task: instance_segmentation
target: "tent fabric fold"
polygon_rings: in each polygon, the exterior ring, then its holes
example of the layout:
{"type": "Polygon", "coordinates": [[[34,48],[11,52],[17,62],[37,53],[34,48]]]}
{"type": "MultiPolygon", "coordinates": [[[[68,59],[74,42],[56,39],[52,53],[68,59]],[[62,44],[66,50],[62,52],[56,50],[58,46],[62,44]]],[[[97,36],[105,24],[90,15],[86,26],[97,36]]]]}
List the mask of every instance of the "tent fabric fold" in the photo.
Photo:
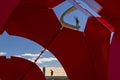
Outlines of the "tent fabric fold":
{"type": "Polygon", "coordinates": [[[120,33],[119,35],[120,31],[120,9],[119,11],[120,4],[120,0],[95,0],[102,6],[102,10],[98,13],[111,24],[113,25],[115,29],[112,41],[109,52],[109,60],[108,64],[109,62],[108,69],[108,80],[118,80],[120,79],[119,75],[120,71],[119,67],[120,65],[118,61],[119,61],[119,56],[120,58],[119,51],[120,53],[119,49],[120,39],[119,40],[120,35],[119,37],[120,33]]]}
{"type": "Polygon", "coordinates": [[[32,62],[25,59],[16,57],[12,57],[9,59],[8,59],[4,56],[0,56],[0,79],[5,80],[23,80],[21,79],[28,80],[46,80],[42,72],[37,65],[32,63],[32,62]],[[30,67],[30,69],[31,70],[27,71],[31,65],[33,65],[31,69],[30,67]]]}
{"type": "Polygon", "coordinates": [[[90,17],[87,22],[86,26],[85,31],[86,45],[88,46],[88,50],[91,56],[92,56],[92,61],[93,61],[97,74],[96,72],[98,79],[99,80],[106,80],[107,78],[107,74],[108,60],[110,44],[110,40],[111,32],[107,29],[93,17],[90,17]]]}
{"type": "Polygon", "coordinates": [[[54,41],[48,48],[48,50],[49,50],[56,56],[63,66],[70,80],[78,80],[76,79],[85,80],[98,80],[96,79],[95,68],[94,70],[93,66],[89,52],[88,52],[86,44],[85,45],[85,40],[84,33],[77,31],[72,30],[67,28],[63,28],[63,29],[54,41]]]}
{"type": "Polygon", "coordinates": [[[38,7],[42,9],[43,8],[52,8],[65,1],[63,0],[21,0],[20,4],[23,8],[23,6],[26,7],[38,7]]]}
{"type": "Polygon", "coordinates": [[[108,70],[108,80],[120,80],[120,75],[119,77],[120,71],[120,62],[119,64],[120,58],[120,53],[119,55],[120,51],[120,32],[115,32],[113,36],[112,42],[110,47],[110,51],[109,54],[110,52],[109,59],[109,63],[108,67],[109,65],[108,70]]]}
{"type": "Polygon", "coordinates": [[[61,26],[61,25],[57,19],[57,18],[54,13],[52,9],[47,9],[31,8],[23,8],[18,6],[18,9],[17,7],[9,18],[4,26],[6,31],[10,34],[13,35],[21,36],[32,40],[42,45],[43,46],[47,45],[51,39],[52,37],[53,36],[58,32],[61,26]]]}
{"type": "Polygon", "coordinates": [[[3,27],[7,20],[11,15],[14,10],[17,6],[27,8],[34,8],[45,9],[52,8],[65,1],[63,0],[58,0],[60,1],[56,0],[0,0],[0,33],[1,35],[3,31],[4,33],[4,27],[3,27]]]}
{"type": "Polygon", "coordinates": [[[3,27],[8,18],[12,13],[12,12],[16,7],[19,3],[21,1],[19,0],[11,0],[13,1],[9,0],[0,0],[0,33],[1,35],[4,30],[4,27],[3,27]]]}
{"type": "Polygon", "coordinates": [[[66,0],[48,0],[49,6],[51,8],[55,7],[56,6],[65,1],[66,0]]]}
{"type": "MultiPolygon", "coordinates": [[[[45,4],[47,3],[46,0],[43,1],[39,0],[20,0],[13,0],[11,4],[10,0],[1,0],[0,3],[1,4],[0,11],[1,11],[0,16],[0,31],[1,35],[5,30],[11,35],[14,35],[24,37],[32,40],[45,47],[56,33],[60,30],[61,26],[61,25],[58,20],[55,14],[51,8],[50,10],[48,5],[49,5],[53,7],[63,1],[64,0],[60,0],[56,3],[52,2],[49,4],[45,4]],[[43,6],[38,6],[41,5],[43,6]],[[27,1],[29,2],[26,2],[27,1]],[[40,2],[37,2],[38,1],[40,2]]],[[[41,78],[35,80],[45,80],[45,75],[43,78],[42,75],[38,73],[38,75],[41,75],[41,78]]],[[[27,76],[29,79],[30,80],[32,80],[32,78],[33,77],[28,77],[32,74],[31,72],[30,75],[28,73],[27,76]]],[[[14,80],[10,78],[9,80],[14,80]]],[[[3,71],[5,69],[4,67],[3,71]]],[[[0,77],[2,75],[1,73],[0,77]]],[[[24,79],[27,80],[27,78],[24,79]]]]}
{"type": "Polygon", "coordinates": [[[102,10],[98,13],[111,24],[115,27],[116,30],[119,30],[120,20],[120,10],[119,9],[120,5],[118,4],[120,4],[120,0],[110,0],[112,1],[106,0],[95,0],[102,6],[102,10]],[[107,4],[107,5],[106,6],[106,4],[107,4]],[[112,7],[112,5],[113,5],[113,6],[112,7]]]}

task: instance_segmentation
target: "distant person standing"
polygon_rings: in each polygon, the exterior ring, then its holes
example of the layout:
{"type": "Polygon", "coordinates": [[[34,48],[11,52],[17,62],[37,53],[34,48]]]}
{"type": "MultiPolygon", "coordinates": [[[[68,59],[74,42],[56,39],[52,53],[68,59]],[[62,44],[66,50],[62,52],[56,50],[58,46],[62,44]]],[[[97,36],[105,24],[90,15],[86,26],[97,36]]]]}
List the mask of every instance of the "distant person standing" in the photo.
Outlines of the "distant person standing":
{"type": "Polygon", "coordinates": [[[46,67],[43,67],[43,72],[45,76],[46,71],[46,67]]]}
{"type": "Polygon", "coordinates": [[[79,30],[80,26],[79,25],[79,21],[78,17],[74,16],[74,18],[76,22],[76,29],[79,30]]]}
{"type": "Polygon", "coordinates": [[[51,76],[53,76],[53,72],[54,74],[53,70],[50,70],[51,76]]]}
{"type": "Polygon", "coordinates": [[[54,71],[52,70],[50,70],[51,78],[51,80],[54,80],[53,73],[54,75],[54,71]]]}
{"type": "Polygon", "coordinates": [[[79,26],[79,21],[78,17],[74,16],[76,22],[76,26],[79,26]]]}

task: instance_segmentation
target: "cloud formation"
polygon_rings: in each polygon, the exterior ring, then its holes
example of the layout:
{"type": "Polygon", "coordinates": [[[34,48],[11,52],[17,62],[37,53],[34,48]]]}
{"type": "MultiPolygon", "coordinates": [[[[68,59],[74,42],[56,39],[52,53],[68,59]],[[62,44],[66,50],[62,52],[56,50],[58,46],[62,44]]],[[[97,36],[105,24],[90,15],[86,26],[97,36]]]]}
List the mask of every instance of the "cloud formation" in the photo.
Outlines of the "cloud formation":
{"type": "MultiPolygon", "coordinates": [[[[17,55],[17,57],[23,57],[21,58],[26,57],[27,57],[27,59],[33,62],[35,61],[35,60],[39,55],[39,53],[35,54],[30,53],[27,53],[23,54],[17,55]]],[[[36,63],[38,64],[42,64],[48,62],[57,61],[57,58],[53,57],[41,57],[41,59],[40,57],[36,63]]]]}
{"type": "Polygon", "coordinates": [[[0,52],[0,56],[6,55],[8,53],[4,52],[0,52]]]}
{"type": "Polygon", "coordinates": [[[26,54],[15,55],[18,57],[38,57],[39,55],[39,53],[35,54],[31,53],[24,53],[26,54]]]}
{"type": "Polygon", "coordinates": [[[42,58],[38,59],[37,63],[41,63],[48,62],[57,61],[57,59],[53,57],[48,57],[50,58],[42,58]]]}
{"type": "Polygon", "coordinates": [[[26,53],[21,55],[21,56],[25,56],[32,57],[36,57],[40,55],[38,54],[34,54],[30,53],[26,53]]]}
{"type": "MultiPolygon", "coordinates": [[[[37,59],[39,60],[35,63],[40,64],[48,62],[57,61],[57,58],[51,57],[47,57],[49,58],[43,58],[37,59]]],[[[27,59],[31,61],[34,62],[34,60],[37,58],[31,58],[27,59]]]]}

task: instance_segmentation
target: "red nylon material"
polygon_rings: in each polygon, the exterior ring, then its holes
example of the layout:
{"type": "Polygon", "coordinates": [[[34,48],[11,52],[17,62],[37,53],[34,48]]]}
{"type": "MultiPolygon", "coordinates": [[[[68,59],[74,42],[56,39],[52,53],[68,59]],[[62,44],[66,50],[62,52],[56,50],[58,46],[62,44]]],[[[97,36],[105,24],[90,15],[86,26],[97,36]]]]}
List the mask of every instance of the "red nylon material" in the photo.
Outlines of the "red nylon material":
{"type": "Polygon", "coordinates": [[[10,15],[11,15],[13,11],[16,7],[19,3],[20,4],[19,7],[35,8],[40,8],[41,9],[48,8],[52,8],[56,6],[65,0],[0,0],[0,34],[4,31],[4,27],[3,26],[7,20],[10,15]]]}
{"type": "Polygon", "coordinates": [[[65,0],[21,0],[20,6],[21,5],[23,7],[38,7],[42,9],[43,8],[52,8],[56,6],[65,0]]]}
{"type": "Polygon", "coordinates": [[[21,4],[19,5],[26,7],[33,7],[46,8],[52,8],[56,6],[65,0],[21,0],[21,4]]]}
{"type": "Polygon", "coordinates": [[[30,39],[42,45],[42,46],[46,46],[54,35],[58,32],[61,26],[54,13],[53,10],[49,9],[45,9],[33,8],[17,8],[13,13],[7,22],[6,21],[5,28],[6,30],[9,34],[14,35],[25,37],[30,39]]]}
{"type": "Polygon", "coordinates": [[[107,78],[107,71],[108,59],[108,55],[110,44],[110,35],[111,35],[109,30],[106,29],[108,28],[106,28],[94,18],[92,17],[90,17],[87,22],[87,23],[85,31],[86,43],[88,47],[89,51],[92,56],[92,57],[96,71],[96,72],[98,79],[99,80],[106,80],[107,78]]]}
{"type": "Polygon", "coordinates": [[[119,52],[119,47],[120,41],[119,37],[120,33],[119,35],[120,31],[120,9],[119,11],[120,4],[120,0],[97,0],[98,3],[102,5],[101,6],[104,8],[100,11],[100,15],[104,17],[102,18],[104,18],[112,24],[115,28],[115,34],[113,38],[110,50],[109,62],[108,71],[108,80],[118,80],[120,79],[119,74],[120,74],[120,70],[119,66],[120,68],[119,59],[120,55],[119,54],[120,50],[119,52]]]}
{"type": "Polygon", "coordinates": [[[20,6],[25,7],[38,7],[42,9],[43,8],[48,8],[49,7],[48,3],[49,4],[47,0],[21,0],[20,6]]]}
{"type": "Polygon", "coordinates": [[[119,11],[120,4],[120,0],[95,0],[104,8],[100,11],[100,15],[105,19],[117,29],[115,30],[119,30],[120,24],[120,9],[119,11]]]}
{"type": "MultiPolygon", "coordinates": [[[[4,57],[0,57],[0,79],[3,80],[22,80],[20,78],[22,77],[24,72],[29,68],[29,65],[30,67],[33,63],[27,60],[21,58],[15,57],[11,57],[11,59],[7,59],[4,57]]],[[[24,80],[46,80],[43,74],[38,66],[34,64],[34,65],[27,74],[24,78],[24,80]]]]}
{"type": "Polygon", "coordinates": [[[53,42],[48,48],[59,60],[65,69],[70,80],[97,80],[96,77],[95,70],[94,70],[90,55],[88,52],[88,50],[86,46],[84,35],[82,32],[72,30],[67,28],[63,28],[63,29],[56,39],[53,42]]]}
{"type": "Polygon", "coordinates": [[[19,4],[20,0],[11,0],[13,1],[9,0],[0,0],[0,34],[4,31],[4,27],[3,26],[12,12],[14,9],[14,7],[15,9],[18,4],[19,4]]]}
{"type": "MultiPolygon", "coordinates": [[[[96,76],[91,59],[89,54],[87,51],[86,45],[85,45],[83,33],[78,32],[68,29],[66,29],[62,32],[61,36],[57,38],[58,40],[53,41],[52,45],[48,48],[60,61],[63,65],[67,73],[71,80],[79,79],[84,80],[96,80],[96,76]],[[61,41],[59,41],[59,38],[61,38],[63,37],[65,38],[61,41]],[[76,54],[74,57],[73,53],[77,53],[76,54]],[[52,50],[55,49],[56,51],[52,50]],[[60,44],[62,45],[57,45],[60,44]],[[71,44],[71,48],[70,46],[71,44]],[[73,61],[72,59],[73,57],[73,61]],[[65,54],[66,53],[68,54],[65,54]],[[79,56],[80,55],[82,56],[79,56]],[[69,61],[70,60],[72,61],[69,61]]],[[[12,35],[22,36],[23,37],[28,38],[40,44],[44,47],[46,47],[46,46],[52,38],[59,30],[61,26],[57,19],[52,10],[46,9],[42,9],[42,10],[34,8],[22,8],[18,7],[13,13],[9,19],[6,23],[5,26],[7,32],[12,35]]]]}
{"type": "Polygon", "coordinates": [[[120,74],[119,76],[120,72],[120,32],[115,32],[114,36],[113,37],[113,38],[110,49],[110,53],[109,62],[109,66],[108,71],[109,69],[108,74],[108,80],[120,80],[120,74]]]}
{"type": "Polygon", "coordinates": [[[95,17],[98,21],[102,23],[109,31],[113,32],[114,31],[114,27],[108,22],[103,18],[101,17],[95,17]]]}
{"type": "MultiPolygon", "coordinates": [[[[86,29],[85,33],[86,35],[86,39],[84,39],[84,37],[83,33],[82,33],[68,29],[65,28],[61,33],[49,47],[48,49],[60,60],[66,71],[70,80],[75,80],[79,79],[84,80],[97,80],[97,76],[96,76],[93,64],[95,65],[96,71],[97,71],[99,80],[105,80],[106,78],[106,70],[107,58],[108,54],[107,54],[109,46],[109,42],[108,38],[110,37],[110,32],[105,29],[98,28],[94,30],[94,28],[87,28],[86,29]],[[94,63],[92,63],[91,58],[93,59],[94,63]],[[91,53],[89,55],[88,48],[91,53]],[[86,40],[88,47],[86,45],[85,40],[86,40]],[[97,40],[97,44],[95,43],[97,40]],[[93,37],[91,36],[96,35],[93,37]],[[98,33],[96,32],[97,30],[98,32],[98,33]],[[98,55],[95,54],[98,53],[98,55]],[[92,53],[92,58],[91,56],[92,53]],[[94,42],[94,46],[93,44],[94,42]]],[[[54,35],[58,32],[61,26],[52,10],[48,10],[46,6],[49,4],[43,5],[42,9],[38,8],[39,7],[36,8],[37,5],[34,5],[32,2],[32,6],[27,5],[27,6],[23,4],[25,2],[21,2],[19,6],[19,7],[16,8],[13,13],[9,18],[4,27],[6,27],[5,28],[9,34],[14,35],[25,37],[35,41],[36,42],[40,44],[44,47],[46,47],[46,46],[54,35]],[[45,5],[45,9],[44,7],[45,5]]],[[[94,27],[95,26],[99,27],[99,24],[101,28],[102,25],[96,22],[97,21],[93,19],[92,22],[90,22],[86,25],[91,27],[95,23],[94,27]]],[[[7,20],[7,18],[3,18],[3,19],[7,20]]],[[[102,10],[101,13],[99,14],[102,14],[102,10]]],[[[2,19],[0,22],[3,21],[2,19]]],[[[36,1],[35,4],[37,4],[36,1]]]]}
{"type": "Polygon", "coordinates": [[[65,1],[66,0],[48,0],[49,6],[50,7],[52,8],[56,6],[65,1]]]}

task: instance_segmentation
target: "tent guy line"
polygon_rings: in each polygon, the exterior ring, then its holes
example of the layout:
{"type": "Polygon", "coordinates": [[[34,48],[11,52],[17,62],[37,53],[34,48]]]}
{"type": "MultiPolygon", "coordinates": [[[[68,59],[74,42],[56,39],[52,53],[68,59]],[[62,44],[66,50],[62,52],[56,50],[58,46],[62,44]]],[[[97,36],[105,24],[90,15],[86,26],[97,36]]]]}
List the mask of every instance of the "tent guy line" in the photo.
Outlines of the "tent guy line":
{"type": "Polygon", "coordinates": [[[23,74],[20,78],[19,80],[23,80],[25,77],[30,71],[38,60],[41,56],[43,53],[44,55],[44,53],[48,47],[49,47],[59,34],[62,30],[63,28],[62,26],[57,32],[51,39],[49,42],[46,46],[45,48],[44,46],[44,48],[39,55],[34,61],[31,65],[25,72],[24,74],[23,72],[23,74]]]}

